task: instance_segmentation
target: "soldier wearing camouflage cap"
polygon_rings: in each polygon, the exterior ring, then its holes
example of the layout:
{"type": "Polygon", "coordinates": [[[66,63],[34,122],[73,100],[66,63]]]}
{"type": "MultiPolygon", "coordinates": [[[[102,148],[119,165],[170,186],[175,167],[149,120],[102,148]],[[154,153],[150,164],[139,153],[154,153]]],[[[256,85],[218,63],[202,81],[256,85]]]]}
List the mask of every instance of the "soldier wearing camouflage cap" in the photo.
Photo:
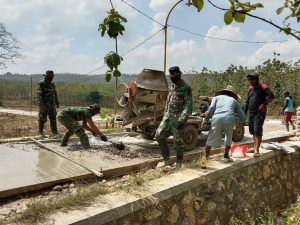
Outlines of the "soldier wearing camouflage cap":
{"type": "Polygon", "coordinates": [[[56,108],[59,108],[59,104],[56,89],[54,83],[52,83],[52,81],[54,77],[54,72],[50,70],[49,70],[43,75],[44,79],[39,82],[38,85],[37,91],[39,110],[39,133],[43,138],[44,134],[43,129],[44,129],[44,125],[47,121],[47,115],[49,118],[51,131],[53,136],[57,136],[58,134],[56,118],[56,108]]]}
{"type": "Polygon", "coordinates": [[[192,93],[191,88],[181,77],[182,73],[178,66],[174,66],[169,69],[170,79],[173,83],[170,90],[166,101],[163,119],[162,120],[156,132],[155,138],[156,138],[164,160],[163,166],[169,165],[171,164],[170,157],[169,149],[167,143],[167,139],[172,133],[174,137],[174,146],[176,151],[177,161],[177,166],[180,167],[182,163],[183,159],[184,150],[181,145],[182,145],[182,140],[184,133],[184,127],[187,120],[188,116],[191,112],[192,108],[192,93]]]}
{"type": "Polygon", "coordinates": [[[72,107],[64,109],[59,113],[58,118],[59,122],[67,128],[67,132],[65,133],[62,141],[60,146],[67,146],[68,141],[71,135],[76,134],[79,138],[82,147],[86,149],[90,148],[88,137],[83,129],[87,130],[100,137],[102,141],[107,141],[107,137],[101,133],[101,132],[94,123],[92,119],[92,115],[93,116],[100,113],[101,108],[99,104],[94,104],[87,107],[72,107]],[[82,120],[82,125],[78,123],[82,120]]]}

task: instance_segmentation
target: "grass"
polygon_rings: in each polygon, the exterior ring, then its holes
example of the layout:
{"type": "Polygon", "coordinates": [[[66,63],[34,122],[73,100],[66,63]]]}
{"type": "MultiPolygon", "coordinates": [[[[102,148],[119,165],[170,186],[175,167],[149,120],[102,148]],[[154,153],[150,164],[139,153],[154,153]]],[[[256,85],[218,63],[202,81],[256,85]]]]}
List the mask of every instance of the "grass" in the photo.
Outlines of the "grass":
{"type": "MultiPolygon", "coordinates": [[[[45,200],[34,200],[28,204],[26,209],[21,213],[16,215],[8,221],[4,222],[11,222],[17,224],[42,224],[46,222],[50,215],[56,212],[61,211],[66,212],[70,210],[88,206],[100,196],[118,191],[123,190],[129,193],[135,193],[135,195],[142,196],[147,192],[147,187],[143,187],[142,190],[138,190],[138,187],[142,186],[145,182],[151,180],[156,179],[166,174],[160,171],[156,170],[145,172],[141,172],[137,174],[130,176],[128,180],[122,181],[118,180],[115,184],[111,185],[107,185],[108,183],[97,182],[88,184],[84,184],[78,187],[78,192],[74,194],[69,194],[61,196],[57,196],[52,200],[47,199],[45,200]]],[[[154,200],[150,197],[144,201],[157,202],[157,200],[154,200]]]]}
{"type": "Polygon", "coordinates": [[[300,197],[298,197],[298,199],[296,203],[295,203],[290,207],[283,212],[283,215],[285,222],[286,225],[291,225],[300,224],[300,197]]]}
{"type": "Polygon", "coordinates": [[[231,218],[230,225],[283,225],[300,225],[300,196],[297,201],[288,208],[282,211],[279,216],[276,216],[276,213],[272,212],[269,208],[266,208],[266,210],[256,218],[251,217],[247,211],[243,212],[245,213],[245,218],[243,222],[239,219],[235,218],[231,218]]]}
{"type": "Polygon", "coordinates": [[[248,211],[246,209],[244,212],[245,217],[243,221],[234,217],[230,219],[230,225],[276,225],[276,218],[274,213],[268,208],[266,208],[266,210],[256,218],[251,217],[248,211]]]}
{"type": "Polygon", "coordinates": [[[28,204],[26,209],[20,214],[16,216],[10,221],[17,224],[37,224],[45,222],[49,216],[49,215],[58,211],[65,211],[65,212],[69,210],[87,206],[91,204],[91,202],[99,196],[109,193],[109,188],[103,185],[96,184],[92,184],[87,188],[83,188],[77,193],[73,195],[69,194],[65,196],[55,198],[53,201],[45,200],[39,200],[33,201],[29,204],[28,204]]]}

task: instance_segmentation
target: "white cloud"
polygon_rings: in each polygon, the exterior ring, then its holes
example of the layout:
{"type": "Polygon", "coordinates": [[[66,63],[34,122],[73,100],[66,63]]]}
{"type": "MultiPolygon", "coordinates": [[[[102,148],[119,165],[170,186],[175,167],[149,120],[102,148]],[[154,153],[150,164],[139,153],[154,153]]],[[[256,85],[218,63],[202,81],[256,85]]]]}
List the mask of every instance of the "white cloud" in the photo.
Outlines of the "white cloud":
{"type": "Polygon", "coordinates": [[[159,12],[157,11],[162,12],[168,12],[171,8],[177,1],[175,0],[150,0],[150,2],[149,7],[154,11],[159,12]]]}
{"type": "MultiPolygon", "coordinates": [[[[45,67],[62,72],[80,72],[85,73],[101,66],[104,55],[115,48],[115,41],[106,36],[100,37],[97,31],[98,25],[106,15],[106,11],[110,10],[110,1],[96,0],[83,1],[79,0],[53,0],[49,1],[39,0],[0,0],[1,9],[0,20],[6,27],[22,44],[21,49],[27,57],[23,60],[3,71],[34,73],[44,71],[45,67]]],[[[296,41],[288,44],[265,45],[258,50],[258,45],[239,44],[208,39],[182,40],[192,37],[182,35],[172,29],[168,29],[168,67],[177,64],[185,71],[189,70],[194,67],[200,67],[205,66],[212,69],[224,69],[231,63],[238,64],[239,62],[253,65],[263,58],[272,56],[274,46],[284,59],[299,58],[299,45],[296,41]],[[247,56],[249,52],[253,52],[253,55],[247,56]]],[[[162,28],[160,25],[150,20],[119,0],[113,0],[114,7],[120,14],[128,19],[128,23],[125,23],[125,33],[118,41],[119,53],[123,53],[137,45],[162,28]]],[[[213,26],[206,30],[207,24],[212,23],[215,9],[205,4],[205,10],[214,10],[214,13],[206,14],[204,27],[197,27],[197,33],[206,33],[210,36],[237,40],[248,39],[264,41],[285,39],[272,28],[256,27],[260,25],[254,20],[253,24],[250,19],[240,27],[245,33],[235,26],[227,26],[221,27],[213,26]],[[247,32],[255,33],[251,39],[247,32]]],[[[163,50],[164,36],[162,31],[161,33],[125,56],[122,65],[122,72],[138,72],[145,67],[163,70],[163,50]]],[[[138,8],[156,20],[164,24],[167,13],[178,0],[153,0],[140,2],[140,0],[125,0],[130,4],[138,8]]],[[[254,12],[271,19],[275,9],[279,7],[283,0],[261,0],[267,8],[258,10],[254,12]]],[[[185,28],[181,22],[182,18],[179,12],[178,17],[171,16],[172,24],[185,28]]],[[[216,0],[216,4],[226,7],[229,3],[222,0],[216,0]]],[[[183,1],[175,10],[182,10],[186,7],[183,1]]],[[[105,69],[95,72],[102,73],[105,69]]]]}
{"type": "Polygon", "coordinates": [[[272,32],[271,31],[257,30],[255,33],[256,40],[261,41],[268,41],[283,40],[283,39],[280,35],[276,34],[275,34],[272,32]]]}
{"type": "MultiPolygon", "coordinates": [[[[227,67],[229,64],[234,63],[237,56],[238,48],[239,45],[235,43],[226,41],[215,40],[207,38],[204,38],[205,44],[203,50],[203,55],[207,62],[210,61],[209,63],[213,65],[213,67],[218,69],[227,67]]],[[[229,25],[230,26],[223,26],[221,29],[217,26],[212,26],[207,32],[206,36],[232,40],[242,40],[242,34],[240,28],[229,25]]]]}
{"type": "Polygon", "coordinates": [[[260,64],[264,61],[272,57],[274,52],[279,53],[280,55],[279,59],[284,61],[295,60],[299,60],[300,56],[300,48],[299,41],[295,39],[289,39],[289,41],[280,43],[268,43],[263,45],[262,47],[258,49],[251,55],[240,57],[239,62],[240,63],[247,66],[252,67],[256,66],[260,64]]]}
{"type": "Polygon", "coordinates": [[[154,17],[155,21],[160,22],[158,23],[162,23],[160,24],[159,24],[155,22],[152,23],[151,35],[152,34],[153,34],[159,30],[163,28],[162,27],[161,24],[163,24],[164,26],[166,15],[166,14],[162,12],[157,13],[154,17]]]}
{"type": "MultiPolygon", "coordinates": [[[[164,54],[164,45],[155,45],[149,48],[140,48],[128,55],[127,55],[122,64],[121,69],[132,73],[136,73],[140,72],[144,68],[148,68],[152,69],[163,70],[164,54]]],[[[168,45],[167,52],[167,68],[174,65],[178,65],[184,71],[188,71],[195,66],[198,60],[198,56],[200,55],[200,48],[195,41],[191,40],[181,40],[183,41],[173,43],[168,45]]]]}

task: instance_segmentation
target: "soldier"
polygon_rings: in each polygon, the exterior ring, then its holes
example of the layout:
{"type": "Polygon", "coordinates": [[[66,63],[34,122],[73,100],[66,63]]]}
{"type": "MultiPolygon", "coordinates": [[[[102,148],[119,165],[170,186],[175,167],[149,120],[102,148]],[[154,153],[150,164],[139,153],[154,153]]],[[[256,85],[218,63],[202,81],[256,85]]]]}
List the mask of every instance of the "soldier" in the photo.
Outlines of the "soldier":
{"type": "Polygon", "coordinates": [[[171,165],[169,149],[168,150],[167,139],[173,132],[174,141],[174,145],[176,152],[177,162],[177,166],[180,167],[182,163],[184,151],[181,147],[182,139],[184,131],[184,126],[187,120],[188,115],[191,113],[192,107],[192,92],[190,87],[185,81],[181,79],[181,72],[179,66],[174,66],[169,69],[170,78],[173,83],[168,95],[165,106],[164,115],[162,120],[156,132],[155,137],[158,143],[161,152],[163,157],[164,162],[163,166],[171,165]]]}
{"type": "Polygon", "coordinates": [[[59,108],[59,104],[57,96],[57,94],[55,86],[52,82],[54,75],[53,71],[49,70],[48,70],[44,76],[44,80],[41,80],[38,84],[37,93],[38,97],[39,113],[39,135],[44,138],[43,128],[44,130],[44,125],[47,121],[47,115],[49,118],[50,122],[50,126],[53,137],[59,135],[57,130],[56,113],[57,115],[56,108],[59,108]]]}
{"type": "Polygon", "coordinates": [[[85,132],[84,129],[85,129],[100,137],[102,141],[107,141],[107,137],[101,133],[99,129],[97,128],[92,119],[92,115],[93,116],[99,113],[101,109],[99,105],[98,104],[94,104],[87,107],[72,107],[64,109],[59,113],[58,118],[59,122],[66,127],[68,131],[65,133],[61,143],[61,146],[67,146],[68,141],[71,135],[75,134],[79,137],[81,144],[82,147],[86,149],[90,148],[88,137],[85,132]],[[83,121],[82,125],[79,124],[78,121],[83,121]]]}

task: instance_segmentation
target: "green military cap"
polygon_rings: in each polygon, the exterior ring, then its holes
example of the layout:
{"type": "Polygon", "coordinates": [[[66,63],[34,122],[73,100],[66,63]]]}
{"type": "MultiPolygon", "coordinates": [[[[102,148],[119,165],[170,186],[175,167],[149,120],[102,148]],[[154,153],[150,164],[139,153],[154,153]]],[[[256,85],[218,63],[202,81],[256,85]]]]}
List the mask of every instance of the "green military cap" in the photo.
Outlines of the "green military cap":
{"type": "Polygon", "coordinates": [[[47,70],[44,76],[54,76],[54,72],[51,70],[47,70]]]}
{"type": "Polygon", "coordinates": [[[95,113],[100,113],[101,108],[99,104],[93,104],[89,106],[91,110],[92,109],[95,113]]]}
{"type": "Polygon", "coordinates": [[[174,67],[170,67],[169,70],[170,77],[174,77],[179,76],[183,73],[179,70],[181,69],[177,66],[172,66],[174,67]]]}

